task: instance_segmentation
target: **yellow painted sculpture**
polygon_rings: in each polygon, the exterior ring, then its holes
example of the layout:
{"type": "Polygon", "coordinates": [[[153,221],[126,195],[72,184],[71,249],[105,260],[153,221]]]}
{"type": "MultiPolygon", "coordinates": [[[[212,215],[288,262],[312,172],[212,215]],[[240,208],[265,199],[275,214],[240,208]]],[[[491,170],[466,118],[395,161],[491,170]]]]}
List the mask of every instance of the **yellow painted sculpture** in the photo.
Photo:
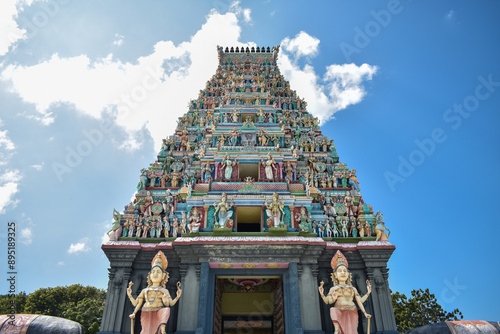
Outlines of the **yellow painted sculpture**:
{"type": "MultiPolygon", "coordinates": [[[[132,292],[131,287],[134,282],[130,282],[127,290],[127,294],[130,300],[135,307],[134,311],[130,316],[131,319],[134,319],[137,313],[142,307],[141,320],[141,334],[145,334],[156,333],[159,326],[162,334],[166,333],[165,326],[170,316],[170,306],[174,306],[181,296],[180,282],[177,283],[177,296],[172,300],[169,291],[165,288],[170,275],[166,272],[168,262],[163,252],[159,251],[152,261],[152,267],[147,277],[148,286],[140,292],[139,296],[135,300],[132,296],[132,292]]],[[[132,321],[132,334],[134,333],[133,328],[133,320],[132,321]]]]}
{"type": "Polygon", "coordinates": [[[267,200],[267,198],[265,202],[266,212],[269,217],[272,218],[273,224],[272,226],[267,226],[270,227],[280,227],[280,226],[282,222],[282,218],[280,217],[284,217],[284,200],[280,203],[278,194],[275,192],[272,199],[272,203],[269,205],[267,200]]]}
{"type": "MultiPolygon", "coordinates": [[[[370,319],[371,315],[366,313],[363,303],[368,297],[371,292],[371,286],[368,280],[366,281],[368,292],[362,297],[359,296],[358,291],[352,286],[352,277],[348,270],[348,262],[344,255],[338,250],[331,262],[332,269],[334,269],[332,275],[333,286],[325,297],[324,292],[324,281],[320,282],[319,292],[323,300],[326,304],[335,304],[330,309],[330,316],[335,328],[335,334],[357,334],[358,320],[358,311],[356,304],[366,317],[370,319]]],[[[368,333],[369,331],[369,321],[368,323],[368,333]]]]}

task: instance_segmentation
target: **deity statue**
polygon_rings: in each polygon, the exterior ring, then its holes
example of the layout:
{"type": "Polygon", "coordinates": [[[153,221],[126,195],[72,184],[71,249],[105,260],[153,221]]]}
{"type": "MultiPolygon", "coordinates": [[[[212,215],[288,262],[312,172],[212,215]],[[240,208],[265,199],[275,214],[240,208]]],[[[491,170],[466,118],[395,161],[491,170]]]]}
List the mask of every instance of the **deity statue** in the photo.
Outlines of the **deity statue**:
{"type": "Polygon", "coordinates": [[[177,215],[173,214],[171,215],[172,219],[172,237],[177,237],[178,235],[178,228],[179,226],[178,219],[177,215]]]}
{"type": "Polygon", "coordinates": [[[141,175],[139,181],[139,182],[136,188],[137,190],[138,193],[146,187],[148,178],[147,177],[147,171],[144,167],[142,170],[141,168],[141,175]]]}
{"type": "Polygon", "coordinates": [[[362,298],[352,284],[352,276],[348,269],[348,262],[344,255],[338,250],[331,262],[331,266],[334,271],[331,276],[333,285],[326,296],[324,294],[324,281],[320,282],[319,291],[321,297],[326,304],[335,304],[330,309],[330,316],[335,328],[335,334],[343,333],[344,334],[357,334],[358,320],[358,311],[356,303],[367,319],[371,319],[371,315],[366,312],[363,305],[371,292],[371,285],[367,279],[367,292],[362,298]]]}
{"type": "Polygon", "coordinates": [[[224,171],[224,176],[227,181],[230,181],[231,179],[233,168],[235,165],[236,167],[237,162],[234,162],[229,159],[229,155],[226,154],[226,155],[223,161],[222,160],[222,165],[224,165],[225,166],[224,171]]]}
{"type": "Polygon", "coordinates": [[[265,115],[262,109],[263,108],[260,108],[258,114],[257,112],[258,119],[258,123],[263,123],[264,121],[265,115]]]}
{"type": "Polygon", "coordinates": [[[233,212],[229,211],[233,206],[232,201],[230,205],[227,202],[227,195],[228,194],[224,193],[221,195],[221,199],[218,206],[214,200],[215,213],[214,211],[214,217],[217,217],[218,219],[215,224],[217,228],[223,228],[226,226],[226,222],[232,217],[233,212]]]}
{"type": "MultiPolygon", "coordinates": [[[[175,305],[182,293],[180,281],[177,284],[177,290],[176,297],[172,299],[169,292],[166,287],[170,275],[166,271],[168,262],[163,252],[159,251],[151,263],[151,270],[147,276],[148,286],[142,290],[136,300],[132,295],[132,288],[133,282],[129,282],[127,293],[129,299],[135,308],[133,312],[130,316],[131,319],[135,318],[137,312],[141,309],[141,334],[158,333],[158,327],[161,334],[166,334],[166,330],[165,326],[170,316],[170,307],[175,305]]],[[[132,334],[134,333],[133,329],[133,319],[132,321],[132,334]]]]}
{"type": "Polygon", "coordinates": [[[352,189],[356,191],[357,194],[360,191],[359,182],[357,179],[356,175],[356,171],[355,169],[351,169],[351,170],[349,173],[349,184],[351,185],[352,189]]]}
{"type": "Polygon", "coordinates": [[[232,128],[234,129],[230,132],[230,142],[232,147],[236,146],[238,139],[238,134],[236,130],[236,128],[232,128]]]}
{"type": "Polygon", "coordinates": [[[122,235],[122,227],[120,223],[121,219],[121,214],[115,209],[113,209],[113,221],[111,229],[107,232],[107,236],[108,235],[110,240],[115,241],[122,235]]]}
{"type": "Polygon", "coordinates": [[[374,229],[373,229],[376,234],[377,241],[381,241],[388,240],[388,238],[391,232],[385,225],[383,221],[383,215],[378,211],[375,217],[375,222],[374,229]],[[390,233],[385,233],[386,229],[390,233]]]}
{"type": "Polygon", "coordinates": [[[266,212],[268,216],[272,218],[273,222],[273,226],[267,226],[270,227],[279,227],[283,224],[282,223],[281,217],[284,217],[284,212],[283,210],[284,206],[284,202],[283,200],[280,204],[278,194],[275,192],[273,195],[272,203],[269,206],[266,198],[265,205],[267,209],[266,212]]]}
{"type": "Polygon", "coordinates": [[[308,218],[305,207],[301,207],[300,212],[300,214],[296,214],[295,218],[299,223],[299,230],[302,232],[310,232],[311,228],[311,222],[310,224],[311,219],[310,215],[308,218]]]}
{"type": "Polygon", "coordinates": [[[232,119],[234,123],[237,123],[238,122],[239,114],[236,109],[237,108],[234,108],[232,113],[231,116],[232,114],[232,119]]]}
{"type": "Polygon", "coordinates": [[[189,219],[188,230],[191,233],[195,233],[199,232],[199,230],[201,223],[200,224],[201,219],[200,214],[197,208],[195,206],[192,211],[189,219]]]}
{"type": "Polygon", "coordinates": [[[145,215],[150,216],[151,214],[152,207],[153,203],[153,198],[151,195],[150,191],[148,191],[146,196],[140,201],[140,205],[139,206],[141,213],[143,213],[145,215]]]}
{"type": "Polygon", "coordinates": [[[164,200],[162,204],[163,206],[163,210],[166,216],[172,213],[174,208],[174,198],[172,194],[171,193],[170,189],[167,189],[164,200]]]}
{"type": "Polygon", "coordinates": [[[273,169],[276,170],[276,164],[270,153],[268,155],[268,159],[264,162],[263,160],[262,163],[264,164],[265,168],[266,178],[270,181],[271,181],[275,178],[274,177],[273,169]]]}
{"type": "Polygon", "coordinates": [[[203,179],[205,183],[209,183],[212,177],[211,178],[211,174],[213,170],[210,165],[209,163],[208,163],[204,165],[203,170],[203,179]]]}
{"type": "Polygon", "coordinates": [[[323,201],[323,206],[324,214],[328,216],[336,216],[335,203],[334,195],[333,192],[328,192],[328,190],[325,194],[323,201]]]}

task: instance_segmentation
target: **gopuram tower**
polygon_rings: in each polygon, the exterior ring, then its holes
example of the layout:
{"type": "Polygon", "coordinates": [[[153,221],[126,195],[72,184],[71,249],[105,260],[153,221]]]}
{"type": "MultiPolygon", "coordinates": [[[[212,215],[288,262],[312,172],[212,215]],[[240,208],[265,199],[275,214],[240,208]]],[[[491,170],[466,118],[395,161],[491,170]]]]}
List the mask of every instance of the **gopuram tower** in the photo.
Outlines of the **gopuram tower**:
{"type": "MultiPolygon", "coordinates": [[[[136,310],[127,296],[127,288],[135,298],[147,286],[153,259],[161,250],[167,258],[169,279],[166,285],[173,299],[180,281],[183,293],[170,311],[166,333],[334,333],[330,309],[318,291],[321,281],[326,295],[332,286],[333,258],[339,249],[342,254],[336,263],[347,266],[353,277],[349,281],[363,299],[366,312],[371,315],[370,333],[397,333],[389,288],[387,263],[395,247],[389,242],[382,216],[363,200],[355,171],[340,161],[333,140],[322,135],[317,119],[307,112],[307,102],[300,98],[280,73],[277,63],[278,47],[217,48],[219,64],[215,73],[195,100],[191,100],[188,112],[178,119],[175,133],[165,138],[155,161],[141,171],[134,201],[126,206],[123,212],[115,211],[110,240],[101,246],[110,262],[108,290],[100,333],[130,333],[133,324],[135,334],[141,331],[141,310],[132,321],[129,316],[136,310]]],[[[368,321],[359,307],[357,333],[367,333],[368,321]]]]}

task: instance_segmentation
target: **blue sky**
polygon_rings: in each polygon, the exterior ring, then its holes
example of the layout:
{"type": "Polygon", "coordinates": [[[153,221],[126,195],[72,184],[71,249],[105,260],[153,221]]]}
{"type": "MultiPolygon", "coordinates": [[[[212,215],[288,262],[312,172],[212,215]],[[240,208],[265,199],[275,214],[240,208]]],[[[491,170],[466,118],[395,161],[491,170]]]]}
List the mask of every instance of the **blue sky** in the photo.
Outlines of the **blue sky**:
{"type": "MultiPolygon", "coordinates": [[[[307,2],[273,1],[232,2],[228,1],[137,1],[6,0],[0,6],[0,104],[0,213],[2,246],[6,244],[7,221],[17,222],[17,290],[31,292],[41,287],[78,283],[106,288],[108,262],[100,248],[104,233],[110,228],[113,208],[121,210],[133,195],[141,169],[153,161],[161,139],[173,133],[176,118],[186,112],[189,99],[194,99],[217,67],[216,45],[247,45],[270,46],[281,44],[280,61],[282,72],[309,106],[309,111],[323,119],[322,132],[335,140],[341,161],[356,169],[364,200],[383,213],[391,232],[390,241],[398,247],[389,262],[391,289],[408,294],[412,289],[429,288],[447,311],[458,307],[467,319],[498,320],[500,246],[495,211],[499,198],[500,131],[500,42],[499,3],[495,1],[323,1],[307,2]]],[[[3,279],[1,293],[8,291],[3,279]]],[[[0,260],[5,272],[5,254],[0,260]]]]}

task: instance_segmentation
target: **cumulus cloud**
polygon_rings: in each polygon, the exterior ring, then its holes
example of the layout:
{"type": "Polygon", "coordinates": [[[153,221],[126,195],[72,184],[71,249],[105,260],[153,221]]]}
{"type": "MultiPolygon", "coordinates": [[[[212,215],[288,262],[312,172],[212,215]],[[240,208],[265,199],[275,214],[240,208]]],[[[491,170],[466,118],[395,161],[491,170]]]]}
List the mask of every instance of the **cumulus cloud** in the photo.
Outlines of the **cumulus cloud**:
{"type": "Polygon", "coordinates": [[[292,39],[288,37],[282,40],[281,44],[284,49],[294,55],[295,58],[297,59],[303,56],[315,56],[318,52],[320,40],[310,35],[303,31],[302,31],[292,39]]]}
{"type": "MultiPolygon", "coordinates": [[[[187,111],[188,102],[196,97],[207,81],[215,72],[218,62],[215,46],[256,46],[253,42],[240,42],[241,32],[240,21],[251,23],[251,11],[240,6],[239,1],[234,1],[226,14],[212,10],[199,30],[187,41],[177,44],[170,41],[157,41],[152,53],[141,57],[132,63],[119,61],[111,54],[101,59],[91,59],[86,55],[65,58],[55,54],[49,59],[34,65],[8,65],[0,75],[0,79],[7,82],[12,92],[18,94],[24,101],[35,105],[39,119],[45,124],[50,124],[57,115],[52,107],[61,104],[71,104],[81,113],[99,119],[106,113],[112,116],[116,123],[129,137],[116,145],[123,150],[135,150],[141,147],[142,141],[141,131],[146,129],[154,140],[156,151],[161,147],[161,140],[172,133],[176,126],[175,120],[187,111]]],[[[330,68],[324,78],[319,78],[311,65],[299,66],[297,60],[302,57],[309,59],[318,54],[320,40],[301,31],[293,38],[286,37],[282,42],[282,51],[278,59],[283,73],[300,96],[308,102],[309,110],[323,121],[328,120],[337,111],[361,100],[365,93],[361,81],[369,80],[377,68],[368,66],[346,66],[346,73],[335,67],[330,68]],[[354,77],[349,77],[351,69],[354,77]]]]}
{"type": "Polygon", "coordinates": [[[130,139],[120,144],[122,149],[136,149],[141,146],[134,137],[137,131],[147,128],[154,140],[156,149],[161,148],[161,139],[174,132],[176,124],[173,120],[185,113],[189,101],[198,95],[198,91],[204,87],[205,83],[214,73],[218,63],[216,45],[253,45],[239,42],[241,31],[236,12],[221,14],[213,10],[203,25],[188,41],[176,45],[171,41],[161,41],[156,44],[152,53],[140,58],[134,63],[125,63],[115,59],[110,55],[104,59],[92,60],[86,55],[64,58],[56,54],[46,61],[32,66],[10,65],[1,74],[1,78],[10,83],[10,90],[16,93],[25,101],[35,105],[40,117],[46,121],[54,118],[50,107],[63,103],[70,103],[79,111],[92,117],[99,118],[107,111],[115,117],[116,124],[124,128],[130,139]]]}
{"type": "Polygon", "coordinates": [[[32,243],[33,236],[31,228],[28,227],[26,228],[21,229],[21,242],[27,245],[32,243]]]}
{"type": "MultiPolygon", "coordinates": [[[[0,132],[0,214],[5,213],[7,207],[10,206],[15,207],[19,201],[14,199],[14,195],[19,191],[18,185],[22,178],[20,171],[16,169],[3,169],[9,162],[13,154],[14,154],[15,146],[14,142],[8,137],[8,132],[5,130],[0,132]]],[[[0,126],[3,124],[0,118],[0,126]]]]}
{"type": "Polygon", "coordinates": [[[18,204],[19,200],[14,199],[14,195],[19,191],[19,183],[22,178],[22,176],[19,170],[7,170],[0,173],[0,214],[5,213],[7,207],[10,206],[14,207],[18,204]]]}
{"type": "Polygon", "coordinates": [[[18,41],[27,39],[27,31],[18,26],[16,19],[26,6],[31,6],[35,2],[41,0],[2,0],[0,3],[0,57],[8,53],[11,46],[15,45],[18,41]]]}
{"type": "Polygon", "coordinates": [[[69,253],[67,254],[76,254],[90,251],[90,248],[87,246],[88,240],[89,239],[85,238],[76,243],[71,243],[71,244],[67,252],[69,253]]]}
{"type": "Polygon", "coordinates": [[[326,72],[323,78],[319,77],[314,68],[309,63],[300,68],[297,61],[300,57],[305,56],[312,57],[316,55],[318,51],[320,41],[304,32],[301,32],[292,39],[286,37],[281,44],[283,46],[282,51],[278,59],[278,64],[285,78],[290,81],[290,86],[298,92],[296,93],[308,103],[308,111],[319,118],[322,123],[332,118],[335,113],[346,108],[350,105],[359,103],[366,94],[363,84],[365,80],[371,80],[373,75],[376,73],[378,67],[365,64],[358,66],[354,64],[330,65],[326,68],[326,72]]]}

